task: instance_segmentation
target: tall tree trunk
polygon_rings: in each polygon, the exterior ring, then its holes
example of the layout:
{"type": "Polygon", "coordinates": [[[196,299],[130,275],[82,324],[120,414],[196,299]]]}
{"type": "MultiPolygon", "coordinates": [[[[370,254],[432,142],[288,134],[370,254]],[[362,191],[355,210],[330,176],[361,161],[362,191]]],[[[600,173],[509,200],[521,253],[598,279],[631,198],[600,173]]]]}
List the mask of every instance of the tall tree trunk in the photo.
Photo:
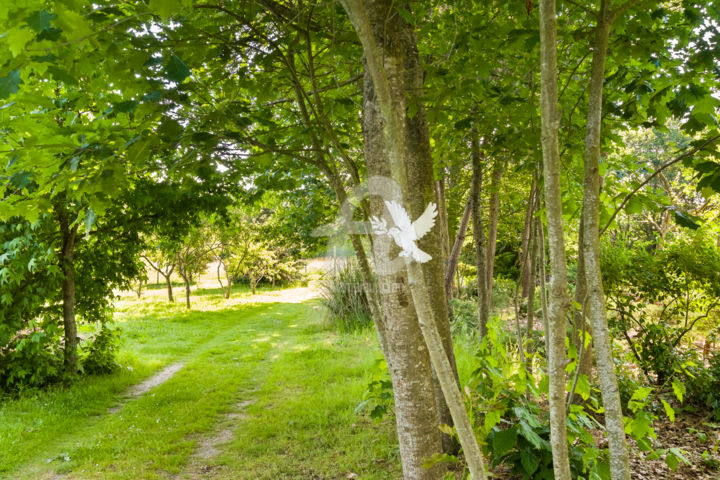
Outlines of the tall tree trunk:
{"type": "Polygon", "coordinates": [[[472,214],[473,196],[469,194],[452,247],[448,261],[448,265],[445,275],[445,289],[447,298],[450,299],[452,295],[454,277],[458,267],[459,259],[465,239],[471,215],[472,214]]]}
{"type": "MultiPolygon", "coordinates": [[[[388,236],[375,236],[373,247],[378,286],[378,294],[384,318],[386,341],[386,357],[393,386],[398,438],[404,478],[410,479],[433,480],[443,478],[445,468],[438,466],[432,469],[424,469],[422,465],[428,457],[442,450],[442,440],[438,427],[440,420],[437,406],[430,358],[419,326],[415,309],[411,296],[406,272],[393,270],[389,260],[397,255],[398,249],[388,236]]],[[[389,177],[391,173],[387,160],[382,119],[374,94],[371,78],[366,71],[364,88],[363,111],[364,153],[369,176],[389,177]]],[[[385,207],[383,201],[373,196],[370,202],[371,213],[382,217],[385,207]]]]}
{"type": "Polygon", "coordinates": [[[556,480],[571,480],[568,451],[565,403],[565,366],[566,354],[565,350],[566,316],[570,303],[567,287],[566,264],[561,196],[559,146],[558,131],[560,118],[558,108],[557,31],[556,9],[555,0],[540,0],[541,79],[541,110],[544,187],[547,219],[551,270],[547,335],[549,348],[548,355],[549,397],[551,441],[553,460],[553,467],[556,480]]]}
{"type": "Polygon", "coordinates": [[[77,225],[72,226],[62,204],[56,208],[62,236],[62,249],[60,261],[64,278],[62,284],[63,303],[62,308],[64,332],[64,367],[67,372],[73,374],[77,372],[78,366],[78,346],[77,327],[75,309],[75,283],[74,252],[77,233],[77,225]]]}
{"type": "Polygon", "coordinates": [[[480,149],[478,131],[473,128],[471,142],[472,178],[471,188],[472,208],[473,234],[476,255],[478,306],[478,326],[479,340],[487,334],[487,323],[489,316],[489,303],[487,297],[488,293],[487,282],[487,272],[485,235],[483,226],[481,197],[482,193],[482,175],[483,161],[480,149]]]}
{"type": "MultiPolygon", "coordinates": [[[[526,329],[528,338],[532,340],[532,334],[534,325],[535,303],[536,275],[537,268],[536,261],[538,254],[538,246],[537,229],[533,227],[529,251],[530,261],[528,266],[530,270],[527,300],[527,322],[526,329]]],[[[536,223],[533,220],[533,225],[536,223]]]]}
{"type": "Polygon", "coordinates": [[[573,335],[577,351],[581,354],[579,369],[579,373],[586,375],[590,380],[594,354],[591,342],[585,349],[584,346],[585,332],[589,330],[590,326],[587,320],[587,310],[586,303],[587,289],[585,271],[584,250],[582,246],[584,242],[583,226],[583,222],[581,217],[578,235],[578,244],[580,247],[578,252],[577,271],[575,293],[575,303],[581,307],[576,312],[573,328],[573,335]]]}
{"type": "Polygon", "coordinates": [[[494,265],[497,241],[497,237],[500,208],[500,184],[504,170],[504,165],[497,158],[494,163],[491,177],[489,207],[488,224],[488,230],[486,258],[486,266],[487,276],[486,285],[487,293],[486,297],[487,305],[486,309],[489,315],[492,305],[492,297],[493,281],[494,265]]]}
{"type": "MultiPolygon", "coordinates": [[[[521,243],[521,252],[528,252],[531,235],[531,231],[534,227],[533,218],[533,213],[538,202],[536,197],[537,193],[537,180],[534,174],[533,176],[526,211],[521,243]]],[[[525,256],[525,261],[523,265],[521,265],[521,271],[524,273],[521,279],[522,291],[522,296],[527,297],[528,293],[530,272],[529,265],[530,261],[529,256],[525,256]]]]}
{"type": "Polygon", "coordinates": [[[179,272],[184,281],[185,290],[186,304],[186,308],[189,309],[191,308],[190,298],[191,292],[191,280],[186,270],[183,267],[179,268],[179,272]]]}
{"type": "Polygon", "coordinates": [[[611,341],[605,311],[605,301],[601,277],[599,257],[599,197],[600,181],[599,168],[604,73],[609,39],[610,28],[612,21],[609,0],[602,0],[592,48],[593,54],[589,92],[589,100],[585,144],[583,210],[583,250],[585,266],[585,279],[587,287],[587,301],[588,317],[591,323],[600,385],[605,415],[605,422],[610,453],[610,469],[613,480],[630,480],[629,460],[622,417],[622,410],[612,354],[611,341]]]}
{"type": "Polygon", "coordinates": [[[450,252],[447,205],[446,198],[445,178],[443,177],[435,181],[435,190],[438,213],[438,224],[440,235],[440,240],[441,246],[443,271],[447,271],[450,252]]]}
{"type": "MultiPolygon", "coordinates": [[[[385,139],[385,163],[402,190],[411,217],[416,219],[435,198],[433,185],[429,138],[424,108],[420,101],[423,83],[423,73],[419,60],[413,28],[402,19],[391,0],[379,0],[365,3],[359,0],[343,0],[343,4],[351,19],[363,46],[371,81],[366,82],[365,95],[372,94],[371,100],[384,120],[383,131],[385,139]],[[417,113],[411,118],[407,113],[407,100],[417,103],[417,113]],[[367,84],[373,87],[370,93],[367,84]]],[[[441,260],[441,248],[437,231],[433,229],[418,241],[418,246],[436,260],[422,264],[412,263],[408,266],[408,280],[420,327],[430,358],[449,408],[473,478],[485,478],[482,457],[463,402],[456,375],[450,335],[446,296],[438,293],[444,290],[444,273],[441,260]]],[[[436,470],[439,478],[445,468],[441,467],[436,470]]]]}
{"type": "Polygon", "coordinates": [[[174,300],[173,293],[173,289],[171,279],[171,275],[170,273],[166,275],[163,274],[164,277],[166,281],[168,296],[168,301],[172,303],[174,300]]]}

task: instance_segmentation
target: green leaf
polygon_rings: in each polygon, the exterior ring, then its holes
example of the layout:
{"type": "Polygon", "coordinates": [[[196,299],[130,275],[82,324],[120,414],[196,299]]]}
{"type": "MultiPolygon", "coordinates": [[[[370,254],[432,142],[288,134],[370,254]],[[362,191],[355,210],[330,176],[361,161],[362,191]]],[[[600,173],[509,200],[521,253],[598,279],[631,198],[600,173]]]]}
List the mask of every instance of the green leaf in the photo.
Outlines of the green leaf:
{"type": "Polygon", "coordinates": [[[51,22],[57,17],[53,14],[45,10],[39,10],[29,16],[26,20],[28,26],[37,32],[41,32],[49,27],[51,22]]]}
{"type": "Polygon", "coordinates": [[[0,77],[0,98],[6,98],[13,94],[17,93],[19,89],[19,85],[21,82],[20,77],[20,73],[19,69],[15,69],[10,72],[7,77],[0,77]]]}
{"type": "Polygon", "coordinates": [[[425,460],[422,466],[424,468],[430,468],[439,463],[457,463],[457,457],[447,454],[436,453],[431,456],[425,460]]]}
{"type": "Polygon", "coordinates": [[[187,65],[176,55],[172,55],[165,68],[166,77],[173,82],[177,83],[181,83],[189,76],[191,72],[187,65]]]}
{"type": "Polygon", "coordinates": [[[546,447],[548,442],[544,440],[525,422],[521,420],[520,425],[520,432],[524,438],[528,440],[535,448],[540,449],[546,447]]]}
{"type": "Polygon", "coordinates": [[[695,216],[679,210],[674,210],[674,216],[675,222],[682,227],[689,228],[694,230],[699,228],[700,224],[697,222],[701,219],[695,216]]]}
{"type": "Polygon", "coordinates": [[[521,460],[521,464],[527,475],[530,476],[539,468],[540,460],[537,454],[529,449],[526,448],[520,451],[521,460]]]}
{"type": "Polygon", "coordinates": [[[628,215],[633,214],[641,213],[644,205],[641,199],[637,195],[633,195],[629,200],[625,206],[625,211],[628,215]]]}
{"type": "Polygon", "coordinates": [[[486,413],[484,420],[484,426],[485,432],[490,432],[495,425],[499,422],[502,416],[502,412],[499,410],[493,410],[486,413]]]}
{"type": "Polygon", "coordinates": [[[515,427],[504,430],[500,430],[496,432],[492,439],[492,447],[494,455],[499,458],[514,448],[517,442],[517,431],[515,427]]]}
{"type": "Polygon", "coordinates": [[[668,402],[661,398],[661,402],[665,411],[666,414],[672,423],[673,422],[675,421],[675,414],[674,409],[670,406],[668,402]]]}
{"type": "Polygon", "coordinates": [[[586,402],[589,398],[591,391],[591,386],[589,380],[585,374],[579,374],[575,392],[580,395],[586,402]]]}
{"type": "Polygon", "coordinates": [[[150,0],[149,5],[150,9],[164,19],[166,19],[173,15],[176,11],[179,3],[174,0],[150,0]]]}
{"type": "Polygon", "coordinates": [[[681,403],[683,403],[683,395],[686,393],[686,389],[684,384],[676,380],[673,380],[672,385],[673,391],[676,397],[680,402],[681,403]]]}
{"type": "Polygon", "coordinates": [[[11,54],[15,57],[21,54],[26,46],[34,37],[34,32],[29,28],[20,28],[18,27],[11,30],[5,35],[5,39],[8,45],[11,54]]]}
{"type": "Polygon", "coordinates": [[[633,394],[630,400],[633,401],[637,401],[641,402],[647,399],[648,395],[652,392],[652,388],[648,387],[639,387],[633,394]]]}
{"type": "Polygon", "coordinates": [[[94,211],[92,207],[89,207],[85,217],[85,222],[86,234],[90,234],[89,233],[94,225],[96,220],[96,216],[94,211]]]}

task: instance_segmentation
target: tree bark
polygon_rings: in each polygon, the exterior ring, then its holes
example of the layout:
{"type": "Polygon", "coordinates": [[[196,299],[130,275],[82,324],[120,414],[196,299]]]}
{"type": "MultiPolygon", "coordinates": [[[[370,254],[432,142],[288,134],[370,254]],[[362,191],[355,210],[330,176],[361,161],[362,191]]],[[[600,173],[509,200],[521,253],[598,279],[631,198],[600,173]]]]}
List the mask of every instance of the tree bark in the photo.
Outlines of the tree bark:
{"type": "Polygon", "coordinates": [[[480,151],[479,136],[476,129],[473,128],[471,142],[472,178],[471,188],[472,208],[473,234],[476,255],[478,306],[478,332],[480,341],[487,333],[487,323],[489,316],[489,303],[487,297],[488,293],[487,282],[487,254],[482,215],[482,177],[483,159],[480,151]]]}
{"type": "Polygon", "coordinates": [[[576,311],[573,328],[573,336],[578,354],[581,355],[579,369],[579,373],[586,375],[590,380],[594,354],[591,342],[586,348],[584,348],[584,336],[586,331],[590,329],[589,322],[585,321],[587,317],[586,304],[587,288],[585,276],[585,269],[584,250],[582,246],[584,242],[583,225],[583,221],[581,217],[578,235],[578,244],[580,247],[578,252],[577,271],[575,293],[575,303],[580,306],[576,311]]]}
{"type": "Polygon", "coordinates": [[[487,293],[486,297],[487,305],[486,309],[489,315],[492,305],[493,277],[497,238],[500,208],[500,184],[504,171],[504,167],[498,158],[496,159],[493,166],[490,188],[490,192],[488,222],[488,230],[486,260],[486,264],[487,278],[486,283],[487,293]]]}
{"type": "MultiPolygon", "coordinates": [[[[363,46],[371,81],[366,82],[366,99],[368,92],[368,84],[372,85],[372,101],[384,122],[382,130],[385,138],[385,163],[402,190],[406,207],[412,218],[417,218],[431,201],[435,200],[432,173],[432,163],[425,112],[421,101],[423,73],[419,60],[413,28],[402,19],[391,0],[369,1],[367,11],[364,2],[357,0],[343,0],[343,4],[351,19],[363,46]],[[417,113],[411,118],[407,113],[408,101],[417,105],[417,113]]],[[[431,296],[430,292],[444,292],[444,274],[441,260],[441,248],[437,231],[433,229],[418,242],[418,246],[436,260],[420,265],[413,262],[407,270],[413,301],[425,343],[433,365],[456,427],[473,478],[485,478],[484,466],[478,445],[471,428],[456,376],[450,336],[446,298],[443,294],[431,296]]],[[[437,465],[433,469],[439,479],[445,468],[437,465]]]]}
{"type": "Polygon", "coordinates": [[[585,144],[583,210],[583,250],[585,266],[585,279],[587,287],[587,309],[592,329],[601,393],[605,415],[605,422],[610,453],[610,468],[612,480],[630,480],[629,460],[622,417],[622,410],[612,354],[611,341],[605,311],[605,301],[601,277],[599,257],[599,197],[600,181],[599,168],[604,74],[611,22],[610,0],[602,0],[592,48],[593,54],[589,92],[589,100],[585,144]]]}
{"type": "Polygon", "coordinates": [[[167,274],[169,275],[164,275],[166,281],[168,294],[168,300],[170,303],[174,303],[173,290],[171,279],[171,274],[167,274]]]}
{"type": "Polygon", "coordinates": [[[452,298],[453,282],[458,267],[459,259],[466,236],[469,223],[472,212],[473,196],[469,195],[467,200],[449,257],[447,269],[445,275],[445,289],[448,299],[452,298]]]}
{"type": "Polygon", "coordinates": [[[74,252],[77,233],[77,224],[71,226],[67,215],[64,210],[64,206],[60,205],[56,209],[62,237],[62,250],[60,260],[63,275],[62,290],[63,302],[62,309],[64,332],[64,367],[67,373],[74,374],[78,372],[78,346],[77,327],[75,309],[75,281],[74,252]]]}
{"type": "MultiPolygon", "coordinates": [[[[388,252],[394,257],[399,252],[388,236],[378,236],[374,239],[373,247],[378,286],[378,295],[384,320],[386,341],[386,357],[393,387],[398,438],[404,479],[434,480],[443,478],[445,468],[439,467],[425,470],[422,466],[427,457],[442,451],[442,439],[438,427],[440,420],[436,404],[431,362],[419,325],[409,289],[406,271],[393,271],[389,264],[388,252]]],[[[386,177],[391,175],[385,148],[383,121],[375,97],[370,76],[366,73],[363,103],[364,151],[368,175],[386,177]]],[[[382,199],[371,197],[370,206],[372,215],[383,216],[385,207],[382,199]]]]}
{"type": "Polygon", "coordinates": [[[548,357],[549,397],[551,441],[553,460],[553,468],[556,480],[571,480],[568,449],[565,404],[565,368],[566,354],[565,349],[566,315],[570,302],[567,290],[566,259],[565,254],[561,196],[559,146],[558,131],[560,118],[558,109],[557,26],[555,0],[540,0],[541,77],[541,112],[544,185],[550,256],[551,271],[547,335],[549,348],[548,357]]]}
{"type": "MultiPolygon", "coordinates": [[[[529,251],[529,247],[531,235],[531,231],[534,227],[532,220],[536,204],[537,180],[534,175],[528,199],[521,244],[521,252],[525,252],[529,251]]],[[[530,272],[529,265],[529,257],[526,255],[524,264],[521,265],[521,269],[524,273],[521,279],[522,289],[522,296],[527,298],[529,285],[528,286],[530,272]]]]}

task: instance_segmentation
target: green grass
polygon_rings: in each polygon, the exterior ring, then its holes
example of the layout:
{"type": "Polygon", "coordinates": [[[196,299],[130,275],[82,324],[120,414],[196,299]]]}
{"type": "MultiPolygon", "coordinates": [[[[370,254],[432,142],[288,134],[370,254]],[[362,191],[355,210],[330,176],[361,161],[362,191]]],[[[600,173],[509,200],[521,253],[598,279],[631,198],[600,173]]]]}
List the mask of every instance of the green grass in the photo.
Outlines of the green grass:
{"type": "Polygon", "coordinates": [[[329,330],[314,300],[303,304],[253,303],[249,296],[238,295],[244,303],[224,302],[217,294],[195,295],[193,310],[187,313],[180,303],[168,304],[159,296],[135,300],[127,296],[118,306],[116,318],[124,336],[120,359],[125,368],[115,375],[85,378],[71,386],[34,393],[0,404],[0,478],[17,479],[51,478],[56,473],[70,479],[141,479],[194,478],[191,473],[197,462],[192,455],[201,439],[213,436],[239,402],[248,401],[243,417],[234,421],[232,439],[219,447],[219,455],[203,462],[202,478],[268,479],[345,478],[352,472],[367,480],[401,478],[391,419],[376,423],[352,412],[371,378],[373,362],[380,356],[373,330],[342,336],[329,330]],[[121,393],[162,367],[180,361],[185,366],[168,381],[140,397],[128,401],[114,414],[107,409],[120,404],[121,393]]]}

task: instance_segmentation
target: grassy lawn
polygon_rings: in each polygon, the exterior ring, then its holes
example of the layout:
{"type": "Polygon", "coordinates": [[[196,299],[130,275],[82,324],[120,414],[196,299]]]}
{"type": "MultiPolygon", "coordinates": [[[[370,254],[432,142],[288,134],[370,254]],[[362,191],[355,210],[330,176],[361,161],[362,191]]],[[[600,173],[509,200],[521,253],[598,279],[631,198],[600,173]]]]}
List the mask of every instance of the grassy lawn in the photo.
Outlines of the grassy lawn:
{"type": "Polygon", "coordinates": [[[121,372],[108,376],[86,378],[72,386],[35,393],[0,404],[0,478],[17,479],[61,478],[76,479],[177,479],[190,478],[269,479],[347,478],[352,472],[365,479],[401,478],[392,421],[376,423],[353,412],[371,378],[374,362],[380,355],[374,331],[342,336],[328,329],[314,299],[301,303],[284,303],[265,298],[267,303],[252,303],[246,293],[238,293],[227,303],[214,291],[193,297],[193,310],[187,313],[179,301],[171,306],[155,295],[138,300],[126,296],[119,304],[116,318],[122,331],[121,372]],[[163,367],[178,363],[184,365],[174,376],[145,395],[123,401],[122,393],[163,367]],[[197,447],[223,427],[231,432],[211,458],[197,458],[197,447]]]}

